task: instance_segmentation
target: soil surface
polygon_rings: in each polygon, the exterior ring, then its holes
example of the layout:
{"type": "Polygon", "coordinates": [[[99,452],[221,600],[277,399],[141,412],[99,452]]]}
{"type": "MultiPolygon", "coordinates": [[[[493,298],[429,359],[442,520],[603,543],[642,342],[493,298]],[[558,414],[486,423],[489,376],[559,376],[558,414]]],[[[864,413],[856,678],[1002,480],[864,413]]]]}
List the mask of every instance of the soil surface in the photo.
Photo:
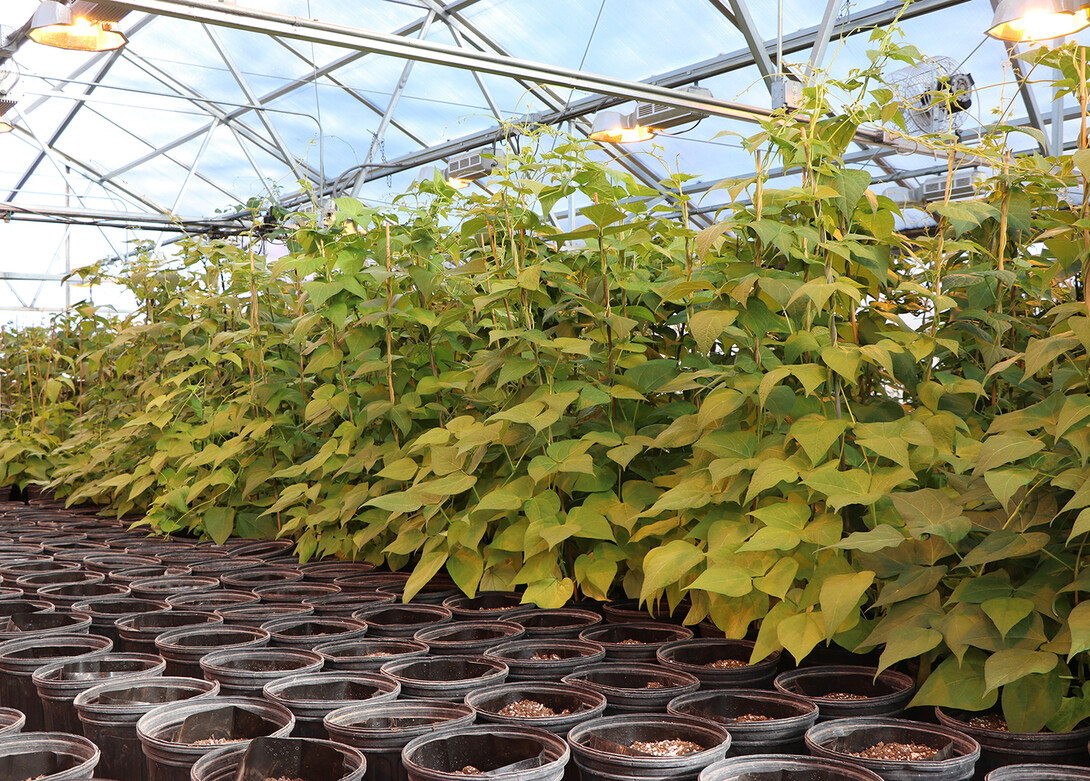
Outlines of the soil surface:
{"type": "Polygon", "coordinates": [[[558,712],[542,703],[528,699],[523,699],[519,701],[510,703],[498,711],[498,715],[513,717],[540,718],[554,716],[568,715],[572,712],[568,708],[558,712]]]}
{"type": "Polygon", "coordinates": [[[369,653],[363,655],[363,658],[382,657],[389,656],[393,655],[389,652],[383,651],[378,651],[369,653]]]}
{"type": "Polygon", "coordinates": [[[745,723],[769,721],[774,720],[773,717],[765,715],[749,713],[750,714],[744,714],[733,719],[736,723],[745,723]]]}
{"type": "Polygon", "coordinates": [[[889,742],[882,741],[860,752],[846,752],[853,756],[872,759],[907,761],[927,760],[932,758],[939,752],[935,748],[921,744],[889,742]]]}
{"type": "Polygon", "coordinates": [[[722,659],[707,663],[703,666],[710,668],[717,669],[723,669],[740,668],[749,666],[747,663],[736,659],[722,659]]]}
{"type": "Polygon", "coordinates": [[[201,746],[214,746],[230,744],[241,742],[242,739],[214,738],[206,738],[191,743],[190,745],[201,746]]]}
{"type": "Polygon", "coordinates": [[[530,660],[537,661],[559,661],[563,658],[559,654],[551,653],[535,653],[529,657],[530,660]]]}
{"type": "Polygon", "coordinates": [[[283,776],[274,778],[272,777],[268,777],[263,781],[305,781],[307,780],[297,777],[292,777],[283,776]]]}
{"type": "Polygon", "coordinates": [[[478,775],[482,774],[482,771],[475,767],[471,765],[465,765],[461,770],[452,772],[455,775],[478,775]]]}
{"type": "Polygon", "coordinates": [[[1009,728],[1006,721],[1000,716],[993,714],[973,717],[968,720],[968,724],[973,727],[1000,731],[1009,732],[1009,728]]]}
{"type": "Polygon", "coordinates": [[[645,689],[658,689],[665,688],[667,685],[660,681],[651,681],[646,684],[645,689]]]}
{"type": "Polygon", "coordinates": [[[862,700],[869,699],[869,697],[860,694],[843,692],[833,692],[819,696],[823,699],[838,700],[862,700]]]}
{"type": "Polygon", "coordinates": [[[650,742],[638,741],[633,743],[628,747],[633,751],[650,756],[667,757],[688,755],[704,750],[704,747],[691,741],[676,738],[650,742]]]}
{"type": "Polygon", "coordinates": [[[640,645],[647,644],[634,638],[630,638],[619,642],[618,644],[625,645],[640,645]]]}

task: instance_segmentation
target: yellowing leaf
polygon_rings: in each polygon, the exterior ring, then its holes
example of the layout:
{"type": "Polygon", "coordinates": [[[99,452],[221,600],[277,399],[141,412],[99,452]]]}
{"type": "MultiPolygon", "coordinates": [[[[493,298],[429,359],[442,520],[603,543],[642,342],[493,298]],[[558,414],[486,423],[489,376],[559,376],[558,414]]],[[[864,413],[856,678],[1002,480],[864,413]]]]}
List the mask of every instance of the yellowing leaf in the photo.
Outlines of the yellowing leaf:
{"type": "Polygon", "coordinates": [[[648,601],[664,588],[677,582],[705,559],[705,553],[691,543],[683,540],[674,540],[648,552],[643,559],[643,580],[640,597],[641,602],[648,601]]]}
{"type": "Polygon", "coordinates": [[[866,570],[861,572],[831,576],[822,583],[820,594],[821,611],[825,622],[824,627],[826,636],[832,637],[864,597],[869,587],[873,584],[875,576],[873,571],[866,570]]]}
{"type": "Polygon", "coordinates": [[[689,321],[689,328],[701,353],[708,353],[723,331],[736,320],[738,313],[734,310],[702,310],[692,315],[689,321]]]}

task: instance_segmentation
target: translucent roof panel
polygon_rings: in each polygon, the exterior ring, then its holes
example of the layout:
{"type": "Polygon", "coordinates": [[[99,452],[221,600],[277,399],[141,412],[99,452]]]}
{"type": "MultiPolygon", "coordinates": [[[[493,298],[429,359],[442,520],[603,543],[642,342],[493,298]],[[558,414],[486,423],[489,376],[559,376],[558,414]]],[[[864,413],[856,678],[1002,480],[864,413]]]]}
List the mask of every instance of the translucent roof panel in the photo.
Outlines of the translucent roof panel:
{"type": "MultiPolygon", "coordinates": [[[[147,237],[167,219],[207,220],[254,197],[306,201],[301,192],[324,189],[328,196],[352,192],[360,169],[369,170],[358,194],[375,203],[389,203],[428,164],[443,168],[454,153],[490,147],[503,122],[519,123],[547,112],[563,111],[577,136],[584,136],[600,103],[632,111],[631,88],[631,82],[660,80],[668,74],[674,86],[699,81],[717,97],[767,109],[771,95],[747,40],[759,40],[772,58],[782,33],[787,70],[803,73],[827,5],[820,0],[373,0],[237,0],[230,8],[288,15],[382,35],[376,44],[342,48],[322,34],[314,42],[180,18],[131,13],[119,25],[130,37],[127,48],[108,54],[69,52],[16,41],[13,61],[0,65],[0,84],[11,84],[4,72],[17,70],[15,132],[0,139],[0,203],[42,213],[71,209],[106,225],[118,224],[118,213],[140,217],[147,237]],[[450,65],[453,56],[485,54],[538,64],[534,74],[513,78],[504,66],[489,66],[484,73],[450,65]],[[599,75],[609,84],[601,92],[546,75],[553,67],[599,75]],[[418,45],[444,47],[438,62],[408,62],[385,45],[401,39],[411,54],[418,45]]],[[[963,131],[975,132],[1002,118],[1051,120],[1054,99],[1041,72],[1020,92],[1004,45],[983,36],[992,14],[991,0],[916,0],[899,23],[906,39],[929,57],[945,57],[975,77],[974,105],[961,119],[963,131]]],[[[678,168],[699,178],[689,188],[712,214],[725,193],[700,194],[701,189],[725,177],[751,174],[752,160],[732,134],[750,135],[757,125],[714,117],[673,130],[638,148],[595,152],[601,160],[619,158],[648,184],[678,168]]],[[[818,72],[841,76],[868,63],[869,25],[889,26],[903,5],[895,0],[834,0],[833,37],[818,72]]],[[[932,158],[857,145],[849,158],[882,182],[912,182],[937,163],[932,158]]],[[[38,223],[0,228],[16,242],[19,267],[54,268],[57,229],[40,242],[27,238],[47,228],[38,223]]],[[[131,230],[79,228],[84,239],[73,252],[85,260],[128,248],[125,240],[107,241],[105,235],[132,236],[131,230]]],[[[39,0],[1,0],[0,23],[7,38],[29,18],[39,0]]],[[[1038,140],[1029,133],[1010,136],[1013,151],[1032,151],[1038,140]]],[[[1077,134],[1077,113],[1069,98],[1064,136],[1069,142],[1077,134]]],[[[186,15],[196,11],[174,0],[186,15]]],[[[1090,44],[1090,32],[1075,39],[1090,44]]]]}

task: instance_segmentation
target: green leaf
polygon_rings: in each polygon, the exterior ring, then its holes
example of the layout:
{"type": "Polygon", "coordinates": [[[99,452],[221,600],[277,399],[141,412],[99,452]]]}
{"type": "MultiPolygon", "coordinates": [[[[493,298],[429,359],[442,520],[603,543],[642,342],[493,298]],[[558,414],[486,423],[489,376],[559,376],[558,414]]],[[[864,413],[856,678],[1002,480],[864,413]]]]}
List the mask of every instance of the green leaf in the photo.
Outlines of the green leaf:
{"type": "Polygon", "coordinates": [[[984,476],[985,481],[1002,507],[1007,508],[1015,494],[1030,483],[1038,473],[1034,470],[1015,468],[1010,469],[999,469],[988,471],[984,476]]]}
{"type": "Polygon", "coordinates": [[[849,504],[870,504],[876,497],[869,495],[870,475],[861,469],[848,469],[840,472],[837,462],[831,462],[815,470],[803,479],[804,484],[826,496],[828,506],[835,511],[849,504]]]}
{"type": "Polygon", "coordinates": [[[1028,533],[1019,533],[1006,530],[1000,530],[990,534],[977,546],[965,556],[957,566],[967,568],[975,567],[995,561],[1027,556],[1044,548],[1051,540],[1050,536],[1044,532],[1028,533]]]}
{"type": "Polygon", "coordinates": [[[597,228],[602,229],[609,225],[623,220],[626,215],[623,211],[608,203],[599,203],[590,205],[580,209],[580,213],[594,224],[597,228]]]}
{"type": "Polygon", "coordinates": [[[574,594],[574,582],[569,578],[551,578],[529,584],[523,593],[522,604],[533,604],[543,609],[551,609],[563,607],[574,594]]]}
{"type": "Polygon", "coordinates": [[[1069,350],[1079,347],[1080,342],[1077,336],[1060,334],[1041,339],[1030,339],[1025,352],[1025,365],[1023,381],[1030,378],[1050,364],[1061,355],[1069,350]]]}
{"type": "Polygon", "coordinates": [[[899,546],[906,541],[906,537],[895,528],[887,524],[880,524],[868,532],[855,532],[849,535],[840,542],[829,547],[836,549],[849,550],[858,550],[865,553],[873,553],[879,550],[899,546]]]}
{"type": "Polygon", "coordinates": [[[937,647],[943,640],[943,634],[933,628],[908,626],[892,633],[889,640],[885,643],[879,661],[879,670],[884,670],[903,660],[919,657],[937,647]]]}
{"type": "Polygon", "coordinates": [[[1064,691],[1068,688],[1067,682],[1061,679],[1059,664],[1046,674],[1031,674],[1004,686],[1001,695],[1003,713],[1009,730],[1014,733],[1037,733],[1055,716],[1062,703],[1064,691]]]}
{"type": "Polygon", "coordinates": [[[869,587],[873,584],[875,576],[873,571],[866,570],[861,572],[831,576],[821,584],[820,599],[821,612],[824,619],[824,629],[826,637],[833,637],[848,617],[859,605],[863,600],[869,587]]]}
{"type": "Polygon", "coordinates": [[[404,586],[402,602],[408,603],[423,587],[429,583],[434,576],[443,566],[447,562],[448,554],[446,550],[434,550],[423,553],[404,586]]]}
{"type": "Polygon", "coordinates": [[[927,706],[939,706],[970,711],[981,711],[992,707],[998,700],[998,691],[987,686],[984,670],[986,655],[981,651],[974,648],[967,651],[962,662],[950,656],[929,674],[908,707],[927,706]]]}
{"type": "Polygon", "coordinates": [[[793,483],[799,478],[799,473],[796,468],[779,459],[769,459],[761,462],[751,477],[747,488],[746,499],[747,503],[751,501],[763,491],[773,488],[781,482],[793,483]]]}
{"type": "Polygon", "coordinates": [[[862,358],[859,348],[852,345],[838,345],[836,346],[828,346],[822,349],[820,355],[823,362],[852,385],[857,383],[860,365],[862,358]]]}
{"type": "Polygon", "coordinates": [[[419,468],[416,462],[410,458],[401,458],[389,464],[377,473],[379,477],[400,481],[408,481],[415,477],[419,468]]]}
{"type": "Polygon", "coordinates": [[[821,177],[822,184],[826,184],[834,188],[839,196],[834,200],[837,207],[843,217],[850,218],[860,200],[870,185],[872,178],[869,171],[858,169],[851,169],[836,167],[831,175],[825,175],[821,177]]]}
{"type": "Polygon", "coordinates": [[[676,583],[705,559],[705,553],[691,543],[683,540],[674,540],[648,552],[643,559],[643,580],[640,597],[641,602],[647,601],[667,586],[676,583]]]}
{"type": "Polygon", "coordinates": [[[1074,164],[1083,178],[1090,178],[1090,150],[1085,150],[1081,149],[1072,153],[1072,160],[1074,164]]]}
{"type": "Polygon", "coordinates": [[[701,353],[709,353],[723,331],[737,319],[738,312],[734,310],[702,310],[690,316],[689,329],[694,338],[701,353]]]}
{"type": "Polygon", "coordinates": [[[1029,600],[1015,597],[1002,597],[988,600],[982,603],[981,607],[984,612],[992,621],[999,631],[1001,636],[1005,637],[1010,630],[1023,619],[1032,613],[1034,609],[1034,603],[1029,600]]]}
{"type": "Polygon", "coordinates": [[[984,668],[987,690],[994,690],[1034,673],[1046,674],[1054,668],[1059,660],[1055,653],[1018,649],[1008,649],[996,652],[988,658],[984,668]]]}
{"type": "Polygon", "coordinates": [[[823,620],[820,612],[810,612],[793,615],[782,620],[777,627],[777,637],[782,647],[789,651],[796,662],[803,660],[813,649],[820,642],[826,638],[823,632],[823,620]]]}
{"type": "Polygon", "coordinates": [[[484,572],[484,563],[480,553],[475,549],[460,547],[449,554],[446,564],[446,569],[457,586],[467,595],[474,595],[484,572]]]}
{"type": "Polygon", "coordinates": [[[224,507],[211,507],[204,514],[202,519],[205,531],[217,545],[223,545],[231,535],[234,529],[235,513],[234,508],[224,507]]]}
{"type": "Polygon", "coordinates": [[[1031,438],[1028,434],[1010,432],[987,438],[983,443],[977,456],[973,476],[980,476],[997,467],[1025,458],[1038,452],[1044,447],[1044,443],[1038,439],[1031,438]]]}
{"type": "Polygon", "coordinates": [[[764,576],[754,579],[753,584],[758,590],[782,600],[793,585],[795,577],[799,569],[799,563],[793,558],[780,558],[764,576]]]}
{"type": "Polygon", "coordinates": [[[849,422],[845,420],[827,419],[815,417],[808,417],[796,421],[790,428],[790,436],[797,441],[806,453],[812,464],[816,465],[820,463],[830,448],[849,427],[849,422]]]}
{"type": "Polygon", "coordinates": [[[909,532],[917,539],[924,539],[931,534],[944,539],[952,545],[960,541],[970,532],[971,521],[963,515],[962,509],[951,500],[944,492],[937,489],[922,489],[917,491],[894,493],[890,495],[895,508],[905,522],[909,532]]]}
{"type": "Polygon", "coordinates": [[[1090,601],[1083,601],[1074,606],[1067,617],[1067,625],[1071,633],[1071,645],[1068,655],[1069,660],[1079,653],[1090,649],[1090,601]]]}
{"type": "Polygon", "coordinates": [[[716,593],[731,597],[741,597],[751,592],[753,587],[752,577],[744,570],[738,567],[727,564],[718,564],[710,567],[702,573],[688,586],[686,590],[702,590],[716,593]]]}

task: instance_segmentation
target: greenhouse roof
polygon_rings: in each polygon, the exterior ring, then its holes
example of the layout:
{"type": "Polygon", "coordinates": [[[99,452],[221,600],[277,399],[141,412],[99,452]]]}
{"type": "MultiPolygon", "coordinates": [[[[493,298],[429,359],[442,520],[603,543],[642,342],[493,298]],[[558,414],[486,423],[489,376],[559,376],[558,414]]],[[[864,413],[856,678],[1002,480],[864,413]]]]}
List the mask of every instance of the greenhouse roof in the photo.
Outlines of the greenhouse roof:
{"type": "MultiPolygon", "coordinates": [[[[969,135],[999,120],[1035,127],[1045,135],[1011,134],[1017,152],[1052,142],[1053,100],[1044,78],[1021,82],[1027,66],[1007,56],[1022,50],[984,36],[994,9],[987,0],[653,0],[116,0],[128,45],[112,52],[82,53],[43,46],[27,40],[27,24],[40,0],[2,0],[1,7],[0,89],[18,103],[6,116],[15,130],[0,137],[0,215],[12,220],[2,228],[0,309],[29,310],[57,308],[66,296],[58,282],[66,269],[129,251],[132,240],[169,241],[182,231],[229,231],[241,224],[231,214],[253,197],[300,205],[310,198],[351,195],[379,205],[406,189],[426,165],[445,166],[458,153],[491,148],[512,135],[512,124],[543,123],[586,137],[596,110],[632,110],[633,99],[679,106],[698,104],[712,115],[695,125],[632,148],[603,145],[601,152],[651,185],[672,169],[694,174],[695,223],[707,226],[724,198],[722,191],[700,192],[721,179],[750,173],[753,161],[734,134],[751,135],[754,119],[769,111],[778,48],[790,79],[866,66],[871,30],[896,23],[927,58],[944,58],[954,72],[970,72],[976,84],[960,130],[969,135]],[[708,100],[676,90],[696,83],[712,92],[708,100]]],[[[914,186],[947,163],[882,142],[881,127],[858,138],[848,160],[871,171],[875,182],[914,186]]],[[[1078,111],[1072,101],[1062,122],[1068,142],[1075,137],[1078,111]]]]}

